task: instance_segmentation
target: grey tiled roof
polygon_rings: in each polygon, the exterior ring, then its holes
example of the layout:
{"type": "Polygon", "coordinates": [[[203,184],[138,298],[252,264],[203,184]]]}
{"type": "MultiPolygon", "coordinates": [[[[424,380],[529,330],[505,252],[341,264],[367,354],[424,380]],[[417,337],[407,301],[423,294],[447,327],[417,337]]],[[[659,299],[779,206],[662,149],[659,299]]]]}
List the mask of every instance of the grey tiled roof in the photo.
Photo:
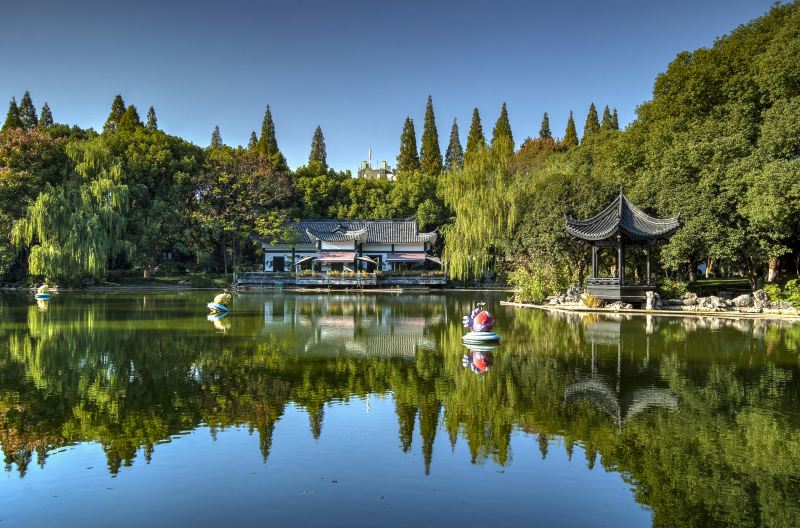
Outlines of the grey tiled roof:
{"type": "Polygon", "coordinates": [[[586,220],[579,220],[566,217],[566,231],[575,237],[587,240],[594,241],[607,239],[619,233],[632,238],[643,239],[652,239],[668,237],[681,225],[678,217],[662,219],[652,217],[642,211],[632,204],[622,192],[610,203],[610,205],[598,214],[586,220]]]}
{"type": "Polygon", "coordinates": [[[432,242],[436,240],[437,232],[419,233],[416,220],[385,220],[363,221],[327,220],[305,220],[289,224],[296,232],[296,243],[313,243],[312,236],[327,241],[347,241],[361,238],[366,230],[366,243],[381,244],[395,244],[432,242]]]}

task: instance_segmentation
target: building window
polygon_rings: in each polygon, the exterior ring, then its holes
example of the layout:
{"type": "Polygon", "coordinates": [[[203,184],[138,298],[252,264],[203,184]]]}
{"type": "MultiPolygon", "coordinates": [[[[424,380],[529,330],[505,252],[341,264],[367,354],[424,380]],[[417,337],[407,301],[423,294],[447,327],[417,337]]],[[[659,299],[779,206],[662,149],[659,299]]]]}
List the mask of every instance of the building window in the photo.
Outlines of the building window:
{"type": "Polygon", "coordinates": [[[275,256],[272,260],[272,268],[273,272],[285,272],[285,256],[275,256]]]}

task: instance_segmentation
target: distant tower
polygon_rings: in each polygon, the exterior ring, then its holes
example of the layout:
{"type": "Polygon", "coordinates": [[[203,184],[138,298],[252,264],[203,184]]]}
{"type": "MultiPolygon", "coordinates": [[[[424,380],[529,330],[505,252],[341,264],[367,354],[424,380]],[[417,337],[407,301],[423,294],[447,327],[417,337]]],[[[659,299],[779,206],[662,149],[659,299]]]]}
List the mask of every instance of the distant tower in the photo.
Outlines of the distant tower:
{"type": "Polygon", "coordinates": [[[371,147],[369,147],[368,150],[368,168],[372,168],[371,161],[371,147]]]}

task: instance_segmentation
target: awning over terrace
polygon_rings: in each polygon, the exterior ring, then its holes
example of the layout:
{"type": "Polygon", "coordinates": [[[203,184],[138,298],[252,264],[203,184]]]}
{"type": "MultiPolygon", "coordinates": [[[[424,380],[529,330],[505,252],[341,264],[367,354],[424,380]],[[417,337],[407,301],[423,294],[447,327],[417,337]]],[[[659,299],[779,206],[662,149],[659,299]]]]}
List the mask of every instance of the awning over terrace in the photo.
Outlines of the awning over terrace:
{"type": "Polygon", "coordinates": [[[316,256],[307,256],[298,260],[293,264],[296,266],[300,266],[317,258],[316,256]]]}
{"type": "Polygon", "coordinates": [[[427,256],[423,253],[389,253],[387,256],[387,262],[425,262],[427,256]]]}
{"type": "Polygon", "coordinates": [[[319,262],[328,263],[354,263],[356,256],[355,252],[319,252],[316,257],[319,262]]]}
{"type": "Polygon", "coordinates": [[[371,264],[376,265],[380,264],[377,261],[367,256],[359,256],[358,255],[357,260],[365,262],[371,264]]]}

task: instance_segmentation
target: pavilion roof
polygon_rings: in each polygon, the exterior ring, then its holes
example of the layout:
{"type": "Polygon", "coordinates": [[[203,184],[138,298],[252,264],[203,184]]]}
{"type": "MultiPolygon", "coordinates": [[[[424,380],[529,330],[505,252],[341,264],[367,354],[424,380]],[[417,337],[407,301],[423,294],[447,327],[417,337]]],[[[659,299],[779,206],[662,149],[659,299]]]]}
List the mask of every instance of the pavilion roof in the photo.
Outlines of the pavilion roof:
{"type": "Polygon", "coordinates": [[[654,239],[667,237],[674,233],[680,225],[679,217],[661,219],[650,216],[633,205],[621,190],[618,196],[600,213],[590,218],[583,220],[566,217],[566,231],[575,237],[590,241],[597,241],[607,239],[618,234],[632,238],[641,239],[654,239]]]}

